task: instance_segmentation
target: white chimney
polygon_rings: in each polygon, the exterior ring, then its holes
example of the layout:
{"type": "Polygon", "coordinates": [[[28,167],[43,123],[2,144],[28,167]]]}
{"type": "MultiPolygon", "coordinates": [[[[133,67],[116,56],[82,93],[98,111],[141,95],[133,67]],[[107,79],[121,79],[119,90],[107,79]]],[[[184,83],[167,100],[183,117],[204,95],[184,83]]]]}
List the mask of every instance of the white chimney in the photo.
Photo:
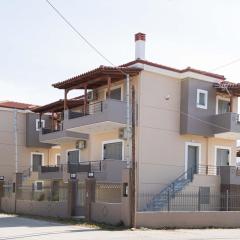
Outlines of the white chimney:
{"type": "Polygon", "coordinates": [[[135,59],[140,59],[145,60],[145,43],[146,35],[144,33],[140,33],[140,32],[136,34],[135,35],[135,59]]]}

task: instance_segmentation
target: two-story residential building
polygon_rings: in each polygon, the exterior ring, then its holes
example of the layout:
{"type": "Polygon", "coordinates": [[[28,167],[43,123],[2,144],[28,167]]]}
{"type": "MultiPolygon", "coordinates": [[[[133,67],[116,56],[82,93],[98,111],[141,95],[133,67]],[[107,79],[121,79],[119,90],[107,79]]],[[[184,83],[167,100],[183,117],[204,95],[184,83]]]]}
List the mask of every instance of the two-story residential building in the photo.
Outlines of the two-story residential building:
{"type": "MultiPolygon", "coordinates": [[[[222,166],[236,166],[236,141],[240,136],[240,126],[238,114],[238,97],[240,93],[239,85],[227,82],[224,76],[191,68],[178,69],[158,64],[145,60],[145,34],[139,32],[135,37],[135,60],[117,67],[102,66],[64,81],[53,84],[53,87],[64,91],[64,98],[55,102],[32,109],[39,117],[40,126],[39,141],[43,144],[54,145],[51,150],[58,149],[55,165],[51,160],[47,166],[41,168],[39,173],[42,180],[67,182],[71,179],[77,180],[81,184],[88,178],[94,178],[98,182],[102,184],[96,193],[95,199],[99,202],[119,203],[120,198],[131,196],[129,201],[120,200],[125,203],[119,211],[120,205],[112,206],[106,206],[94,205],[92,212],[93,218],[105,221],[109,213],[113,222],[115,218],[128,224],[126,215],[133,210],[133,215],[138,218],[137,212],[143,212],[160,211],[174,203],[174,210],[195,210],[191,204],[186,207],[176,203],[177,194],[197,192],[202,192],[206,195],[213,194],[219,194],[231,184],[228,180],[223,187],[220,170],[222,166]],[[73,90],[79,90],[79,97],[68,99],[68,93],[73,90]],[[114,184],[121,184],[121,189],[111,189],[114,184]],[[44,125],[41,120],[47,117],[49,124],[44,125]],[[134,167],[129,176],[125,175],[134,167]],[[111,216],[110,211],[116,213],[111,216]]],[[[74,203],[76,208],[72,210],[72,215],[84,215],[82,207],[83,194],[80,192],[75,195],[74,203]]],[[[197,202],[198,208],[202,203],[206,209],[222,210],[217,203],[203,200],[197,202]]]]}
{"type": "MultiPolygon", "coordinates": [[[[39,142],[40,121],[38,115],[30,111],[37,106],[21,103],[8,101],[4,101],[0,103],[0,112],[1,116],[0,131],[0,151],[1,155],[0,170],[0,174],[6,182],[14,182],[16,172],[17,173],[23,173],[28,177],[32,176],[32,180],[38,180],[38,176],[33,176],[38,170],[39,166],[44,165],[55,164],[56,158],[59,152],[59,148],[49,144],[39,142]]],[[[42,120],[42,125],[47,126],[49,123],[49,118],[46,114],[42,120]]]]}

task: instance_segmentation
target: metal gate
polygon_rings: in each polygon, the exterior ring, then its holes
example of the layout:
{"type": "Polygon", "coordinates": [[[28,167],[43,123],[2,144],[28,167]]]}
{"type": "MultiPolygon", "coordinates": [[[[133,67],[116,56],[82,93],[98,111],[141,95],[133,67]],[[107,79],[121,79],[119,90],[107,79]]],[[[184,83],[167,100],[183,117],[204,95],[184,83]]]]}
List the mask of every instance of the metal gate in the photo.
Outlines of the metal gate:
{"type": "Polygon", "coordinates": [[[86,186],[85,182],[77,182],[76,187],[75,204],[75,208],[74,215],[77,216],[85,216],[85,204],[86,190],[86,186]]]}

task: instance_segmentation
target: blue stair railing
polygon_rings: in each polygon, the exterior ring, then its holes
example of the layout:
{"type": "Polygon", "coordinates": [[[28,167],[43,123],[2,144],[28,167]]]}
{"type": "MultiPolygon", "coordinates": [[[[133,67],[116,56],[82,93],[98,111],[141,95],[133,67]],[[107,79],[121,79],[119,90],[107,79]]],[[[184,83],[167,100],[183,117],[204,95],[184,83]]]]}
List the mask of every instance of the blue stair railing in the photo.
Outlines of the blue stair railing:
{"type": "Polygon", "coordinates": [[[149,203],[147,205],[145,209],[145,211],[156,211],[160,210],[165,207],[168,203],[170,199],[174,198],[176,193],[180,192],[183,188],[193,180],[193,176],[194,172],[192,168],[189,168],[173,181],[157,194],[153,196],[153,197],[149,203]]]}

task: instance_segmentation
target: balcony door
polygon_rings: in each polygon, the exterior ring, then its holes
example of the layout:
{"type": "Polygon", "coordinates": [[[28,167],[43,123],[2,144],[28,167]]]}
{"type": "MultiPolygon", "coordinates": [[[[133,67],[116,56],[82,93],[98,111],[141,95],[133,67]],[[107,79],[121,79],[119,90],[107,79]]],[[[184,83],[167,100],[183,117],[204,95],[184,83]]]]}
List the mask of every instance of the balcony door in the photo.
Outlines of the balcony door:
{"type": "Polygon", "coordinates": [[[217,101],[217,114],[223,114],[229,112],[230,112],[230,100],[226,99],[224,99],[218,98],[217,101]]]}
{"type": "Polygon", "coordinates": [[[43,154],[41,153],[32,153],[31,156],[31,164],[32,172],[38,172],[39,168],[39,167],[43,165],[43,154]]]}
{"type": "Polygon", "coordinates": [[[119,140],[114,140],[116,141],[111,141],[103,142],[103,160],[123,160],[123,141],[119,140]]]}

